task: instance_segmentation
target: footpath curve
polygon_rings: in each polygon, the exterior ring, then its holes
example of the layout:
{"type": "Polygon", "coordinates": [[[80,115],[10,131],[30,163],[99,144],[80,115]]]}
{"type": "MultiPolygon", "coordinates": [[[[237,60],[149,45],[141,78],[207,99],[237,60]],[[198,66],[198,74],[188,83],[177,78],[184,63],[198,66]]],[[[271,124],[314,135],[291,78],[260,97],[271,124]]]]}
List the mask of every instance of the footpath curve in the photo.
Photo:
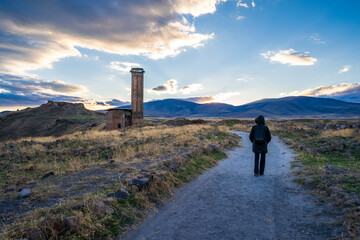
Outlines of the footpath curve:
{"type": "Polygon", "coordinates": [[[197,239],[196,240],[223,239],[331,239],[342,233],[343,229],[336,224],[336,220],[325,204],[318,204],[315,197],[306,194],[302,186],[292,182],[292,176],[289,163],[293,160],[294,154],[275,136],[269,146],[269,151],[266,162],[265,175],[258,177],[253,176],[253,155],[247,132],[234,132],[242,137],[241,146],[228,152],[228,158],[212,169],[178,191],[175,195],[175,200],[167,204],[137,227],[137,230],[131,230],[123,238],[127,240],[197,239]]]}

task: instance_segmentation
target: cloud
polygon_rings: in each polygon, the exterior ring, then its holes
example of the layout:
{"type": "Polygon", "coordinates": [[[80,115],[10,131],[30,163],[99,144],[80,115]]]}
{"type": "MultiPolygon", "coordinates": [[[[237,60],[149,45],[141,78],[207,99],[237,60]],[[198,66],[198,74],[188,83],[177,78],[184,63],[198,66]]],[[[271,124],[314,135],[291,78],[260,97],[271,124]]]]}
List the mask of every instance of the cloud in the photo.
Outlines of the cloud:
{"type": "Polygon", "coordinates": [[[290,49],[286,50],[280,50],[277,52],[273,51],[269,51],[261,54],[263,57],[270,60],[270,62],[278,62],[282,64],[285,64],[293,66],[307,66],[314,65],[317,61],[317,59],[309,56],[305,54],[309,54],[308,53],[304,53],[304,54],[298,52],[293,49],[290,49]]]}
{"type": "Polygon", "coordinates": [[[180,1],[174,1],[174,7],[179,14],[189,14],[195,17],[197,17],[204,14],[213,13],[216,11],[216,5],[220,3],[221,2],[226,2],[226,0],[182,0],[180,1]]]}
{"type": "Polygon", "coordinates": [[[200,91],[198,90],[202,89],[202,85],[200,84],[191,84],[189,85],[188,85],[184,87],[180,90],[181,93],[186,94],[191,94],[189,93],[200,91]]]}
{"type": "Polygon", "coordinates": [[[26,106],[37,106],[45,103],[49,100],[52,101],[56,101],[78,103],[84,103],[87,108],[94,109],[104,109],[104,107],[116,107],[130,105],[130,102],[124,101],[118,99],[106,100],[97,100],[84,98],[76,95],[87,90],[82,86],[69,84],[59,81],[48,81],[36,78],[4,74],[0,74],[0,109],[14,109],[14,107],[20,108],[26,106]]]}
{"type": "Polygon", "coordinates": [[[113,106],[123,106],[128,105],[131,103],[129,102],[116,99],[112,99],[111,101],[106,101],[106,104],[113,106]]]}
{"type": "Polygon", "coordinates": [[[338,73],[342,73],[347,72],[350,70],[351,66],[352,65],[345,65],[342,69],[338,71],[338,73]]]}
{"type": "Polygon", "coordinates": [[[6,74],[0,74],[0,88],[1,88],[13,93],[25,94],[30,93],[51,93],[72,94],[78,92],[85,91],[85,88],[83,86],[68,84],[64,82],[60,81],[50,81],[42,80],[34,78],[29,78],[18,76],[6,74]]]}
{"type": "Polygon", "coordinates": [[[226,100],[235,96],[239,96],[241,94],[238,92],[223,92],[225,93],[220,93],[216,94],[213,98],[214,98],[212,102],[226,102],[226,100]]]}
{"type": "Polygon", "coordinates": [[[81,86],[68,84],[61,81],[47,81],[39,79],[34,78],[30,78],[6,74],[0,74],[0,106],[22,106],[26,105],[33,106],[41,104],[49,100],[56,101],[60,101],[83,102],[84,100],[82,97],[72,96],[73,94],[85,91],[86,89],[81,86]]]}
{"type": "Polygon", "coordinates": [[[248,4],[243,2],[244,1],[240,0],[237,2],[237,6],[240,7],[249,8],[248,4]]]}
{"type": "Polygon", "coordinates": [[[198,90],[202,89],[202,85],[197,83],[187,85],[178,90],[178,84],[177,80],[173,79],[170,79],[165,83],[161,85],[155,87],[148,91],[151,93],[162,94],[174,94],[178,93],[185,94],[191,94],[189,93],[200,91],[198,90]]]}
{"type": "Polygon", "coordinates": [[[82,54],[81,56],[90,60],[93,60],[98,61],[99,60],[99,56],[90,56],[86,54],[82,54]]]}
{"type": "Polygon", "coordinates": [[[109,101],[102,101],[96,100],[98,101],[87,103],[90,105],[94,105],[106,107],[119,107],[128,105],[132,104],[130,102],[124,101],[117,99],[113,99],[109,101]]]}
{"type": "Polygon", "coordinates": [[[198,103],[212,103],[227,102],[225,101],[235,96],[239,96],[241,94],[238,92],[225,92],[223,93],[219,93],[214,96],[193,97],[182,99],[180,100],[183,100],[198,103]]]}
{"type": "Polygon", "coordinates": [[[194,97],[182,99],[180,100],[183,100],[196,103],[208,103],[213,101],[214,99],[214,98],[210,96],[206,96],[204,97],[194,97]]]}
{"type": "Polygon", "coordinates": [[[312,34],[308,37],[309,40],[315,42],[317,44],[325,44],[326,42],[321,40],[319,36],[319,34],[314,33],[312,34]]]}
{"type": "Polygon", "coordinates": [[[10,0],[0,1],[0,71],[10,73],[23,73],[28,70],[43,68],[51,68],[53,63],[67,57],[82,56],[77,48],[86,48],[121,55],[141,55],[154,59],[158,59],[177,55],[189,48],[199,47],[215,36],[211,33],[197,33],[194,24],[187,20],[185,16],[190,15],[195,17],[216,12],[216,5],[227,0],[176,0],[172,1],[164,0],[141,0],[133,1],[113,0],[91,1],[76,0],[68,1],[55,0],[51,1],[45,0],[32,1],[20,0],[15,3],[10,0]]]}
{"type": "Polygon", "coordinates": [[[243,75],[236,80],[240,82],[246,82],[254,80],[252,79],[254,78],[246,74],[243,75]]]}
{"type": "Polygon", "coordinates": [[[239,16],[235,19],[239,21],[242,20],[243,20],[247,17],[243,16],[239,16]]]}
{"type": "Polygon", "coordinates": [[[168,89],[165,85],[162,85],[155,87],[151,90],[156,91],[161,91],[159,92],[163,91],[167,91],[168,89]]]}
{"type": "Polygon", "coordinates": [[[37,106],[41,104],[45,103],[49,100],[53,101],[78,102],[85,102],[85,99],[81,98],[81,97],[62,95],[51,94],[39,93],[35,93],[27,94],[23,95],[14,93],[0,93],[0,107],[4,107],[25,106],[37,106]]]}
{"type": "Polygon", "coordinates": [[[154,92],[158,94],[174,94],[178,92],[177,80],[173,79],[171,79],[166,82],[166,83],[159,86],[155,87],[150,90],[150,92],[154,92]]]}
{"type": "Polygon", "coordinates": [[[140,67],[140,64],[128,62],[111,61],[108,67],[113,70],[116,70],[122,72],[127,73],[132,69],[130,68],[136,67],[140,67]]]}
{"type": "Polygon", "coordinates": [[[1,89],[0,87],[0,93],[9,93],[11,92],[5,89],[1,89]]]}
{"type": "Polygon", "coordinates": [[[313,89],[309,89],[302,91],[295,91],[287,93],[282,93],[279,95],[283,97],[286,96],[302,96],[325,97],[332,98],[336,99],[351,102],[355,102],[360,103],[360,83],[341,83],[343,84],[328,86],[321,86],[313,89]]]}

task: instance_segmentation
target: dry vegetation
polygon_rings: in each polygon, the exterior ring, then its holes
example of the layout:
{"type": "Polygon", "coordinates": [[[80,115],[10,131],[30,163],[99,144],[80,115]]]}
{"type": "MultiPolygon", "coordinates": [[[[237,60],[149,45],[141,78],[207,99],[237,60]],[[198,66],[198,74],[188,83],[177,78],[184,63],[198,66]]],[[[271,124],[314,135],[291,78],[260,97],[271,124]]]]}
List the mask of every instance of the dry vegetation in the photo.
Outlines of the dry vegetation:
{"type": "Polygon", "coordinates": [[[130,226],[144,218],[147,212],[171,196],[173,189],[186,183],[206,169],[215,165],[217,161],[227,156],[222,150],[236,145],[239,139],[236,135],[229,133],[227,126],[216,126],[208,124],[199,124],[195,125],[177,126],[172,127],[161,125],[129,129],[125,131],[113,131],[109,132],[94,130],[83,133],[76,133],[56,138],[52,137],[29,138],[0,143],[0,184],[2,201],[0,201],[1,238],[10,239],[22,238],[37,239],[113,239],[117,234],[122,233],[130,226]],[[151,186],[142,189],[129,187],[129,181],[142,175],[151,176],[151,186]],[[109,194],[117,193],[122,188],[130,192],[128,198],[109,197],[109,194]],[[23,199],[18,197],[18,191],[25,188],[31,189],[31,196],[23,199]],[[54,175],[41,180],[42,176],[52,171],[54,175]],[[69,222],[74,221],[73,226],[69,222]]]}
{"type": "MultiPolygon", "coordinates": [[[[271,120],[266,122],[273,134],[278,135],[287,144],[298,153],[298,157],[296,161],[292,163],[297,177],[296,182],[311,188],[319,196],[320,200],[329,202],[337,206],[344,218],[343,224],[348,230],[350,236],[357,238],[360,233],[360,122],[356,121],[324,120],[271,120]]],[[[250,131],[251,127],[254,123],[253,120],[224,120],[220,123],[228,126],[235,130],[250,131]]]]}

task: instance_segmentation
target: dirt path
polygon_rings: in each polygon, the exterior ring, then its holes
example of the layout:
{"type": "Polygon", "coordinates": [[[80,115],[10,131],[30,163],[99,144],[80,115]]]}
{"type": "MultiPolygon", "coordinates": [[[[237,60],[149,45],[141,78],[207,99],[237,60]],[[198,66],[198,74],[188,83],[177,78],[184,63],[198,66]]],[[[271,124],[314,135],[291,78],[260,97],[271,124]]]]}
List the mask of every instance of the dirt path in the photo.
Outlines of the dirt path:
{"type": "Polygon", "coordinates": [[[131,231],[124,238],[129,240],[142,239],[286,239],[328,239],[340,234],[344,230],[336,225],[337,220],[331,214],[325,205],[316,203],[315,197],[307,195],[299,184],[293,183],[290,168],[290,163],[294,156],[292,152],[275,136],[269,146],[269,151],[266,164],[265,175],[261,177],[253,177],[253,155],[247,133],[237,132],[242,138],[241,147],[228,152],[229,158],[223,161],[217,166],[177,192],[175,196],[175,201],[166,205],[156,214],[139,226],[137,231],[131,231]]]}

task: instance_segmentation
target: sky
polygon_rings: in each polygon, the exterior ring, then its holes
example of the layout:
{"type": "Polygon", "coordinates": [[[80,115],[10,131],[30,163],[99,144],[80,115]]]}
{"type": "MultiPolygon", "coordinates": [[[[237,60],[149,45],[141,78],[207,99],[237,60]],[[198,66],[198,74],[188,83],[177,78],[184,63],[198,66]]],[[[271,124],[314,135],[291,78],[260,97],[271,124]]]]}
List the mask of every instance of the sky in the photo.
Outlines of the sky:
{"type": "Polygon", "coordinates": [[[145,101],[174,98],[201,103],[220,102],[239,105],[265,98],[276,98],[290,96],[308,96],[329,97],[352,102],[360,102],[360,5],[360,1],[355,0],[187,0],[41,0],[0,0],[0,111],[37,106],[50,100],[55,101],[81,102],[91,109],[105,109],[128,104],[130,100],[130,67],[142,67],[145,71],[145,101]]]}

